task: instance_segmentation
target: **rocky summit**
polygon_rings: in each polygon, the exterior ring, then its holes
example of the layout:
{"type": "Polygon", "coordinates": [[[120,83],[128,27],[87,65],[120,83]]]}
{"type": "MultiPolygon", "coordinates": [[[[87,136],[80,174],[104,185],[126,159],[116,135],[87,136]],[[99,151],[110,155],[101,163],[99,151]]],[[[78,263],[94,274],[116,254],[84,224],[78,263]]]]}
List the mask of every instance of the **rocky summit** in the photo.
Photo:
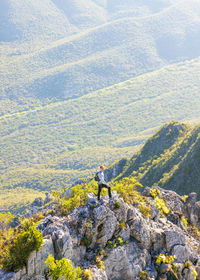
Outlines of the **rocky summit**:
{"type": "Polygon", "coordinates": [[[52,279],[49,275],[45,261],[51,253],[56,259],[66,258],[72,261],[75,267],[79,266],[83,269],[89,269],[93,278],[86,279],[103,280],[164,279],[182,279],[187,280],[200,279],[200,238],[198,229],[200,226],[200,202],[196,202],[196,193],[191,193],[187,196],[183,197],[172,191],[168,191],[158,187],[154,189],[154,193],[157,192],[165,203],[166,209],[170,210],[166,214],[160,210],[153,197],[151,188],[145,187],[142,194],[148,203],[150,211],[150,216],[146,215],[140,206],[143,203],[128,204],[118,195],[116,191],[112,191],[112,198],[110,201],[107,195],[102,197],[99,203],[93,193],[89,193],[87,203],[82,207],[77,207],[67,215],[63,216],[56,215],[56,207],[39,223],[37,227],[43,235],[44,243],[42,248],[39,252],[33,251],[28,260],[26,267],[17,272],[6,273],[1,270],[0,275],[0,279],[5,280],[20,280],[30,279],[35,280],[52,279]]]}

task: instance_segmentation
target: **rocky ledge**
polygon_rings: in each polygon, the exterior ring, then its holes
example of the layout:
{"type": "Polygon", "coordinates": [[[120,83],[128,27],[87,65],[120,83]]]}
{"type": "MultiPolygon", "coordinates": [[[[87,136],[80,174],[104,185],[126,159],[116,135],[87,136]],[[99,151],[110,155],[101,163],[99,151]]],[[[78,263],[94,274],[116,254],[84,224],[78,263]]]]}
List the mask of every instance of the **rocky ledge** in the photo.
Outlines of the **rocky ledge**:
{"type": "Polygon", "coordinates": [[[130,205],[124,202],[114,190],[112,193],[113,198],[110,202],[107,196],[104,196],[99,203],[93,193],[89,194],[87,204],[83,207],[76,208],[65,217],[57,217],[56,213],[49,215],[38,225],[38,229],[43,233],[44,241],[43,248],[38,252],[33,251],[25,268],[15,273],[10,273],[0,272],[0,279],[9,280],[30,279],[34,280],[45,279],[49,279],[47,272],[47,268],[44,263],[50,253],[57,259],[66,258],[72,260],[74,266],[80,266],[84,269],[89,268],[92,273],[94,280],[117,280],[148,279],[178,279],[191,280],[200,279],[200,248],[198,236],[189,231],[182,217],[186,217],[190,225],[195,226],[198,232],[200,217],[200,203],[196,201],[196,193],[191,193],[186,199],[182,199],[179,195],[172,191],[168,191],[158,188],[161,194],[163,199],[170,210],[169,215],[160,215],[160,212],[154,204],[154,200],[150,194],[150,190],[148,187],[143,190],[143,195],[148,198],[151,212],[151,218],[146,217],[142,214],[137,206],[130,205]],[[174,259],[173,264],[163,260],[172,255],[174,259]]]}

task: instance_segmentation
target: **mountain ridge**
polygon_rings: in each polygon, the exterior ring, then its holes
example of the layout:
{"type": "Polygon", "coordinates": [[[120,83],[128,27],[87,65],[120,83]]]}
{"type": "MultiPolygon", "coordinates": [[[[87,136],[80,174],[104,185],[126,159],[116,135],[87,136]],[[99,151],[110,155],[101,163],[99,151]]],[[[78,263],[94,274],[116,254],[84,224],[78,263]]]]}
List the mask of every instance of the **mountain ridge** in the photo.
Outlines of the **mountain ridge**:
{"type": "Polygon", "coordinates": [[[142,184],[152,186],[158,185],[164,188],[168,188],[176,191],[181,194],[185,193],[189,193],[191,189],[197,192],[198,196],[200,195],[198,182],[200,178],[197,168],[195,173],[193,170],[193,165],[198,165],[199,144],[200,130],[200,125],[193,127],[176,122],[170,122],[157,131],[146,143],[140,152],[132,157],[122,173],[119,177],[119,179],[131,175],[139,179],[142,184]],[[173,130],[172,131],[168,141],[167,134],[164,134],[163,144],[166,145],[166,142],[169,146],[164,146],[161,150],[162,145],[162,141],[159,137],[165,129],[173,130]],[[174,130],[179,127],[178,137],[176,139],[174,130]],[[188,167],[187,175],[185,175],[186,163],[188,167]],[[158,144],[155,140],[158,139],[158,144]],[[171,139],[173,143],[169,142],[171,139]]]}

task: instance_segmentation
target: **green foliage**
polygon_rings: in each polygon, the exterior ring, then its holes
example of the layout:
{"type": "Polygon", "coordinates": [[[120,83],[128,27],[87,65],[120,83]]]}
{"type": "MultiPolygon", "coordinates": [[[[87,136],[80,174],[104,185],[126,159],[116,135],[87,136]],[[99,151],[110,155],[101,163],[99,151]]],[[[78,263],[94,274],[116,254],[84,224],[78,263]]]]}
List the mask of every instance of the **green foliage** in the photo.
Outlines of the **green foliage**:
{"type": "Polygon", "coordinates": [[[83,237],[82,237],[81,241],[81,245],[86,246],[86,248],[89,244],[89,241],[87,237],[85,236],[83,237]]]}
{"type": "Polygon", "coordinates": [[[122,246],[124,243],[123,238],[119,237],[117,237],[116,242],[117,244],[122,246]]]}
{"type": "MultiPolygon", "coordinates": [[[[158,186],[168,189],[175,189],[180,194],[188,194],[192,189],[197,192],[198,196],[200,195],[198,185],[198,181],[199,175],[196,169],[193,168],[193,163],[198,166],[200,156],[198,147],[200,142],[200,124],[194,127],[176,122],[171,122],[166,124],[162,127],[149,139],[141,150],[132,157],[126,165],[122,173],[118,179],[129,176],[133,176],[144,185],[148,185],[154,189],[158,186]],[[191,146],[193,150],[193,154],[192,159],[190,154],[191,146]]],[[[156,192],[155,195],[151,190],[152,196],[156,196],[156,192]]],[[[188,197],[181,197],[185,200],[188,197]]]]}
{"type": "Polygon", "coordinates": [[[160,264],[162,263],[166,264],[170,264],[173,263],[176,257],[175,255],[173,256],[171,255],[167,256],[161,253],[156,260],[156,263],[160,264]]]}
{"type": "Polygon", "coordinates": [[[93,280],[93,275],[91,270],[89,269],[85,269],[84,271],[83,269],[82,277],[83,275],[83,279],[88,280],[93,280]]]}
{"type": "Polygon", "coordinates": [[[181,195],[181,200],[185,203],[188,197],[188,195],[183,195],[182,197],[181,195]]]}
{"type": "Polygon", "coordinates": [[[7,271],[15,271],[20,269],[24,267],[32,251],[36,250],[37,252],[41,248],[43,241],[42,233],[40,233],[38,229],[37,229],[33,226],[28,226],[28,228],[26,223],[24,230],[23,228],[19,233],[14,239],[12,243],[9,247],[3,260],[3,268],[7,271]]]}
{"type": "MultiPolygon", "coordinates": [[[[52,194],[55,200],[58,204],[58,208],[57,210],[58,214],[65,215],[71,211],[76,207],[79,207],[84,206],[88,199],[87,195],[92,192],[95,193],[97,192],[97,185],[93,180],[88,183],[84,182],[71,188],[71,191],[70,196],[63,196],[63,192],[61,191],[52,191],[52,194]]],[[[119,182],[117,182],[117,181],[113,183],[112,190],[114,190],[118,192],[119,196],[123,198],[125,202],[130,203],[138,198],[140,202],[142,197],[137,190],[138,187],[142,187],[143,186],[139,183],[133,178],[125,178],[119,182]]],[[[121,203],[117,200],[114,205],[116,209],[121,207],[121,203]]],[[[92,226],[91,222],[87,221],[85,224],[86,228],[92,228],[92,226]]],[[[101,226],[99,227],[103,227],[103,225],[101,226]]],[[[100,230],[101,228],[97,229],[100,230]]]]}
{"type": "MultiPolygon", "coordinates": [[[[96,192],[97,190],[97,186],[94,181],[88,182],[90,183],[85,182],[79,185],[77,185],[71,188],[71,193],[69,197],[65,196],[62,196],[62,192],[54,191],[52,193],[58,203],[59,207],[59,210],[60,214],[64,215],[71,211],[76,207],[78,207],[82,206],[87,202],[88,198],[87,199],[87,194],[91,192],[96,192]]],[[[91,223],[88,223],[88,226],[92,227],[91,223]]]]}
{"type": "Polygon", "coordinates": [[[186,261],[184,265],[185,268],[190,268],[192,265],[193,264],[189,261],[186,261]]]}
{"type": "Polygon", "coordinates": [[[89,218],[88,220],[84,222],[84,225],[87,230],[88,230],[92,229],[93,225],[92,226],[92,222],[89,218]]]}
{"type": "Polygon", "coordinates": [[[121,207],[121,203],[118,201],[116,201],[114,205],[115,208],[117,209],[121,207]]]}
{"type": "Polygon", "coordinates": [[[107,247],[111,249],[115,248],[117,246],[115,242],[110,240],[107,242],[107,247]]]}
{"type": "Polygon", "coordinates": [[[160,191],[158,189],[154,188],[153,187],[150,191],[150,195],[154,198],[158,197],[156,196],[160,197],[160,191]]]}
{"type": "Polygon", "coordinates": [[[112,190],[118,191],[117,192],[124,200],[126,202],[130,204],[136,198],[141,196],[137,190],[139,188],[143,186],[134,178],[123,178],[122,180],[114,182],[113,185],[112,190]]]}
{"type": "Polygon", "coordinates": [[[95,260],[96,262],[97,267],[100,269],[105,270],[105,266],[103,261],[102,260],[99,256],[96,256],[95,260]]]}
{"type": "Polygon", "coordinates": [[[166,205],[163,199],[156,197],[155,196],[156,207],[160,212],[162,215],[164,214],[168,215],[170,212],[170,210],[166,205]]]}
{"type": "Polygon", "coordinates": [[[106,255],[105,250],[103,249],[101,249],[98,253],[100,256],[105,257],[106,255]]]}
{"type": "Polygon", "coordinates": [[[140,279],[145,280],[149,280],[150,278],[148,275],[148,273],[145,269],[144,271],[140,271],[139,276],[140,279]]]}
{"type": "Polygon", "coordinates": [[[123,220],[121,223],[120,221],[119,227],[122,231],[123,230],[126,228],[126,224],[123,220]]]}
{"type": "Polygon", "coordinates": [[[142,203],[138,205],[138,207],[140,211],[144,217],[151,218],[151,211],[150,207],[145,204],[146,203],[142,203]]]}
{"type": "Polygon", "coordinates": [[[174,263],[172,263],[172,269],[175,274],[176,276],[178,271],[178,266],[174,263]]]}
{"type": "MultiPolygon", "coordinates": [[[[1,154],[0,165],[1,173],[0,198],[1,211],[9,211],[15,212],[21,210],[35,198],[41,191],[68,186],[78,178],[85,178],[93,175],[97,167],[103,161],[106,166],[122,156],[130,157],[157,127],[163,124],[163,120],[169,121],[172,115],[177,119],[183,120],[183,112],[189,120],[199,118],[199,93],[196,86],[196,79],[199,68],[199,60],[193,60],[182,64],[172,65],[154,72],[134,78],[126,77],[125,82],[117,84],[113,81],[113,86],[96,91],[81,98],[76,98],[72,100],[64,100],[53,98],[40,100],[34,97],[18,96],[21,91],[17,90],[17,98],[9,99],[4,94],[6,99],[1,100],[2,115],[0,121],[1,136],[0,141],[1,154]],[[174,94],[174,82],[182,89],[174,94]],[[4,202],[8,195],[10,202],[4,202]],[[15,143],[16,135],[19,140],[15,143]],[[164,93],[161,99],[160,92],[164,93]],[[73,133],[70,132],[73,124],[73,133]],[[123,108],[122,113],[117,113],[123,108]],[[98,106],[95,105],[98,98],[98,106]],[[77,123],[77,112],[79,116],[77,123]],[[18,187],[18,191],[13,192],[18,187]],[[105,118],[101,119],[102,114],[105,118]]],[[[155,183],[165,187],[171,177],[171,167],[182,161],[187,144],[179,149],[180,143],[176,137],[176,131],[172,128],[166,132],[166,140],[160,142],[162,135],[157,140],[158,142],[151,141],[153,147],[149,146],[144,160],[135,162],[132,171],[137,173],[135,177],[141,177],[141,184],[151,186],[155,183]],[[157,171],[154,177],[152,172],[157,167],[157,171]],[[173,140],[177,139],[175,149],[173,140]]],[[[179,187],[183,185],[182,193],[186,193],[190,186],[198,192],[196,181],[187,176],[187,187],[181,181],[179,187]]],[[[22,60],[15,59],[15,63],[21,62],[24,66],[23,60],[30,56],[24,56],[22,60]]],[[[191,170],[190,166],[186,166],[184,171],[186,175],[191,170]]],[[[19,79],[9,79],[9,84],[19,79]]],[[[12,50],[8,59],[13,55],[12,50]]],[[[66,84],[66,76],[63,83],[66,84]]],[[[25,65],[32,65],[30,62],[25,65]]],[[[33,58],[32,52],[30,58],[33,58]]]]}
{"type": "Polygon", "coordinates": [[[79,280],[83,279],[81,277],[82,271],[80,267],[74,268],[72,262],[69,260],[65,258],[63,258],[60,260],[55,260],[53,256],[50,254],[45,262],[45,263],[49,268],[49,274],[52,278],[53,280],[57,280],[62,277],[66,280],[79,280]]]}
{"type": "Polygon", "coordinates": [[[188,221],[187,218],[185,218],[182,214],[181,218],[181,222],[182,221],[186,229],[187,229],[188,225],[188,221]]]}
{"type": "Polygon", "coordinates": [[[194,276],[194,279],[196,280],[198,276],[198,273],[197,272],[193,267],[192,272],[194,276]]]}
{"type": "Polygon", "coordinates": [[[0,232],[4,230],[8,230],[10,224],[14,217],[14,215],[13,215],[9,212],[5,214],[1,213],[0,214],[0,232]]]}
{"type": "Polygon", "coordinates": [[[110,240],[108,241],[107,242],[107,247],[111,249],[114,248],[114,243],[110,240]]]}

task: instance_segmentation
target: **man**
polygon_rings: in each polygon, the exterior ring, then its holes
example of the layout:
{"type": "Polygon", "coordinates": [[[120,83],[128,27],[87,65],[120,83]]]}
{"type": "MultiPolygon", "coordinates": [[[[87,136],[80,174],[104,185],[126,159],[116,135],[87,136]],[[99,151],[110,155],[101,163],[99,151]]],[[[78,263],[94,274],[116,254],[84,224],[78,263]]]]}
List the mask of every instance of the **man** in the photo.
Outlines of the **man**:
{"type": "Polygon", "coordinates": [[[98,176],[100,181],[98,181],[98,202],[100,199],[100,194],[103,187],[107,188],[108,190],[109,197],[110,199],[112,198],[111,193],[111,187],[105,182],[104,175],[104,166],[100,166],[100,171],[98,172],[98,176]]]}

